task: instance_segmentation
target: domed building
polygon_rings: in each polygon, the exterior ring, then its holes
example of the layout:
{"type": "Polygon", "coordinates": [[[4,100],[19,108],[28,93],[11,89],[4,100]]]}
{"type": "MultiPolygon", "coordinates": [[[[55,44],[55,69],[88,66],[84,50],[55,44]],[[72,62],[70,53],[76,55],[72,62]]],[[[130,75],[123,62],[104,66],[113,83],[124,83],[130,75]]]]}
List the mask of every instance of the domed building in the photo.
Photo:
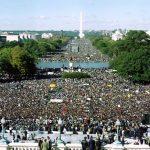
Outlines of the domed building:
{"type": "Polygon", "coordinates": [[[51,33],[43,33],[42,35],[42,39],[43,38],[47,39],[52,37],[54,35],[51,33]]]}
{"type": "Polygon", "coordinates": [[[150,37],[150,30],[146,32],[150,37]]]}
{"type": "Polygon", "coordinates": [[[117,30],[116,32],[112,34],[112,40],[116,41],[123,38],[123,34],[121,32],[117,30]]]}

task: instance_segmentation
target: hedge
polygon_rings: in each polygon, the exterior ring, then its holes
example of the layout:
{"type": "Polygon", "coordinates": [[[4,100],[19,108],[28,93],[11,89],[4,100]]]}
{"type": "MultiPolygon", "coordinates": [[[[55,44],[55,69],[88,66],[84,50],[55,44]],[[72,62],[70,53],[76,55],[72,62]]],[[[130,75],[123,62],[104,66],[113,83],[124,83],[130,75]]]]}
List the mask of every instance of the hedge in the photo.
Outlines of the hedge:
{"type": "Polygon", "coordinates": [[[86,74],[88,73],[74,72],[64,72],[62,76],[64,78],[75,78],[79,79],[84,78],[90,78],[90,75],[86,74]]]}

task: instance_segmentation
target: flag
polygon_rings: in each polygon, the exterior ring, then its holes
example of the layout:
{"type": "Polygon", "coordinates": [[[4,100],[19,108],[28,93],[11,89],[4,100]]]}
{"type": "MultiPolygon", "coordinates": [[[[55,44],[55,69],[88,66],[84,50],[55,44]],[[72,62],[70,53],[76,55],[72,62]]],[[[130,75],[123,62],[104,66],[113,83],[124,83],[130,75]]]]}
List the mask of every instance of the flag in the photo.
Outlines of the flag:
{"type": "Polygon", "coordinates": [[[56,88],[57,84],[56,86],[56,83],[51,83],[49,86],[49,88],[56,88]]]}

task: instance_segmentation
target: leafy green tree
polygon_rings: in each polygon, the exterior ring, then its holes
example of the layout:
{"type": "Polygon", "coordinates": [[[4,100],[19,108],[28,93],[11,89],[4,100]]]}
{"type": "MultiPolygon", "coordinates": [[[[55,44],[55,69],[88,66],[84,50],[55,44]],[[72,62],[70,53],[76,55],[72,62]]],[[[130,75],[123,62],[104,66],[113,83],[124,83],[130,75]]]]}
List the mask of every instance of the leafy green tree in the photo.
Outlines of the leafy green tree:
{"type": "Polygon", "coordinates": [[[93,39],[92,40],[93,45],[98,49],[104,54],[106,54],[111,57],[113,56],[113,49],[115,42],[110,39],[112,38],[108,37],[102,36],[101,37],[93,39]]]}
{"type": "Polygon", "coordinates": [[[102,36],[98,38],[92,39],[93,45],[97,48],[103,53],[108,55],[114,59],[110,62],[110,67],[117,70],[118,73],[122,76],[133,81],[140,81],[149,82],[150,80],[150,36],[143,31],[129,31],[125,37],[124,36],[122,40],[114,41],[113,41],[108,37],[102,37],[102,36]]]}
{"type": "Polygon", "coordinates": [[[110,67],[116,69],[120,75],[128,79],[130,79],[133,81],[140,81],[149,82],[150,80],[150,36],[148,35],[143,31],[129,31],[125,37],[125,38],[116,42],[114,48],[113,47],[113,52],[116,57],[114,57],[110,64],[110,67]]]}
{"type": "Polygon", "coordinates": [[[11,52],[12,58],[12,64],[16,71],[17,69],[18,73],[19,74],[23,75],[34,74],[36,70],[35,62],[35,59],[26,51],[23,49],[19,47],[16,47],[12,49],[12,54],[11,52]]]}
{"type": "Polygon", "coordinates": [[[137,52],[131,51],[133,52],[124,52],[113,60],[110,64],[112,69],[113,68],[116,69],[120,75],[124,77],[133,81],[140,81],[149,82],[150,80],[150,51],[147,49],[139,49],[135,51],[137,52]]]}
{"type": "Polygon", "coordinates": [[[38,43],[39,51],[39,56],[45,55],[49,50],[50,48],[49,44],[45,42],[40,42],[38,43]]]}
{"type": "Polygon", "coordinates": [[[140,48],[143,47],[148,46],[146,45],[150,44],[150,36],[148,35],[143,31],[129,31],[123,40],[121,40],[117,41],[113,51],[115,52],[113,53],[117,56],[123,52],[127,51],[128,52],[135,51],[140,48]]]}
{"type": "Polygon", "coordinates": [[[35,64],[38,57],[40,57],[48,52],[52,51],[56,51],[63,46],[68,42],[70,38],[62,36],[64,37],[62,38],[43,39],[36,40],[38,41],[32,40],[28,40],[17,42],[16,41],[12,42],[1,42],[0,45],[0,72],[6,74],[18,76],[19,75],[25,75],[32,74],[34,73],[36,69],[35,64]]]}
{"type": "Polygon", "coordinates": [[[14,74],[14,69],[11,63],[11,49],[9,48],[4,48],[6,49],[2,49],[0,52],[0,72],[4,73],[5,75],[5,73],[10,75],[14,74]]]}
{"type": "Polygon", "coordinates": [[[39,53],[39,49],[38,42],[34,40],[28,40],[24,42],[24,49],[32,55],[32,56],[37,57],[38,57],[39,53]]]}

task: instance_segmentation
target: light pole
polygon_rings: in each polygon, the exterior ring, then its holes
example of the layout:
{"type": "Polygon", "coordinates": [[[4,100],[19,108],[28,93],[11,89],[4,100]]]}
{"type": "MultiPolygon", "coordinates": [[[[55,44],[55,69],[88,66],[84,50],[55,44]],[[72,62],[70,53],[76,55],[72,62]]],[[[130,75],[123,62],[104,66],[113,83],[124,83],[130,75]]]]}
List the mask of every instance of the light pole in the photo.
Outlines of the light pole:
{"type": "Polygon", "coordinates": [[[89,107],[89,117],[91,120],[91,98],[87,98],[88,103],[89,107]]]}
{"type": "Polygon", "coordinates": [[[1,138],[0,143],[5,144],[6,144],[6,140],[4,136],[4,127],[5,121],[4,116],[1,120],[2,130],[2,140],[1,138]]]}
{"type": "Polygon", "coordinates": [[[41,129],[41,127],[42,117],[38,118],[40,119],[36,119],[36,123],[38,127],[38,134],[41,134],[42,133],[40,129],[41,129]]]}
{"type": "Polygon", "coordinates": [[[118,118],[116,122],[117,130],[117,137],[115,142],[113,143],[117,144],[121,144],[121,142],[119,140],[119,127],[121,124],[118,118]]]}
{"type": "Polygon", "coordinates": [[[64,143],[61,138],[61,129],[62,121],[60,117],[58,121],[59,129],[59,136],[57,141],[57,145],[64,144],[64,143]]]}

